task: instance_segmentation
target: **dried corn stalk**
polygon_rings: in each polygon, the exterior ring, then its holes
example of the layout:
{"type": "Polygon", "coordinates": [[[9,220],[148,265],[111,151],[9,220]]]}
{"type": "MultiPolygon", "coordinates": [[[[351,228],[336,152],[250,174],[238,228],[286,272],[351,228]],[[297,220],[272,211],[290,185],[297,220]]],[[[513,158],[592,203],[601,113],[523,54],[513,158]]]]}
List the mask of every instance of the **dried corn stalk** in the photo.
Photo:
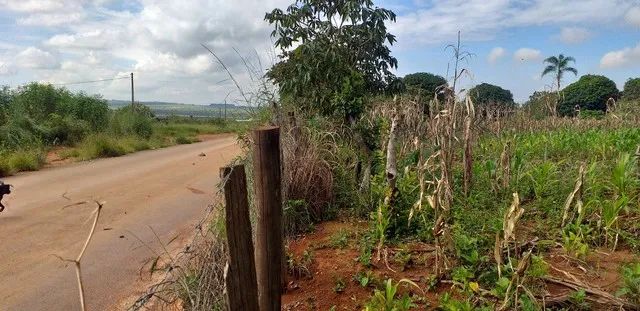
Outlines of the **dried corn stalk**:
{"type": "Polygon", "coordinates": [[[518,193],[513,193],[513,201],[508,211],[504,216],[503,229],[503,245],[506,247],[510,239],[515,239],[515,227],[518,221],[521,217],[524,212],[524,209],[520,207],[520,202],[519,198],[518,193]]]}
{"type": "Polygon", "coordinates": [[[510,181],[510,170],[511,148],[511,144],[508,140],[504,146],[503,151],[500,158],[500,166],[502,174],[501,176],[502,182],[502,187],[503,189],[507,189],[509,185],[510,181]]]}
{"type": "Polygon", "coordinates": [[[576,181],[574,189],[569,195],[565,201],[563,217],[561,226],[564,227],[567,223],[571,209],[571,206],[575,199],[576,202],[575,205],[578,212],[578,215],[582,215],[583,210],[583,206],[582,197],[584,180],[585,170],[585,164],[583,163],[579,169],[579,175],[576,181]]]}

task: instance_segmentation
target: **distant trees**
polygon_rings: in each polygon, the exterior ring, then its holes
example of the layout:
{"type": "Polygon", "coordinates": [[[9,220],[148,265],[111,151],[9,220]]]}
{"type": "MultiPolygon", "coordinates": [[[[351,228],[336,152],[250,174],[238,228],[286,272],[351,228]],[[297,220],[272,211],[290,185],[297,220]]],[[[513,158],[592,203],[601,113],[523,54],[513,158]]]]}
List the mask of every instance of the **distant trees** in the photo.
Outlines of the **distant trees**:
{"type": "Polygon", "coordinates": [[[576,107],[586,110],[593,110],[606,111],[606,103],[610,98],[618,99],[620,95],[615,83],[611,80],[604,76],[598,75],[584,75],[576,82],[568,86],[562,90],[562,98],[558,107],[558,112],[563,116],[573,115],[576,107]]]}
{"type": "Polygon", "coordinates": [[[632,79],[628,79],[625,84],[624,86],[622,99],[626,101],[635,101],[640,100],[640,78],[634,78],[632,79]]]}
{"type": "Polygon", "coordinates": [[[433,98],[436,92],[439,87],[448,85],[446,79],[441,76],[429,73],[423,72],[416,72],[418,73],[407,74],[402,80],[407,90],[412,93],[417,94],[428,97],[433,98]]]}
{"type": "Polygon", "coordinates": [[[476,86],[469,90],[469,94],[471,98],[476,106],[484,107],[507,108],[511,108],[515,106],[515,103],[513,99],[513,94],[508,90],[504,89],[499,86],[486,83],[481,84],[476,86]]]}
{"type": "Polygon", "coordinates": [[[542,78],[543,77],[548,74],[553,74],[556,85],[559,92],[561,84],[561,80],[566,72],[570,72],[577,76],[578,72],[575,68],[569,66],[570,61],[571,62],[575,63],[575,59],[570,56],[565,57],[562,53],[558,56],[549,57],[542,62],[548,64],[541,74],[542,78]]]}
{"type": "Polygon", "coordinates": [[[523,105],[523,109],[529,113],[533,118],[540,119],[549,116],[554,116],[557,108],[558,98],[558,93],[550,91],[535,91],[531,96],[530,94],[529,100],[523,105]]]}
{"type": "Polygon", "coordinates": [[[274,46],[281,49],[281,60],[268,71],[268,76],[280,89],[281,97],[294,99],[296,104],[305,109],[327,115],[341,115],[347,120],[353,120],[362,112],[366,95],[384,91],[395,78],[391,70],[397,67],[397,60],[392,56],[388,46],[396,41],[395,36],[387,32],[386,21],[395,21],[396,16],[392,11],[374,6],[372,0],[321,1],[313,0],[297,0],[285,10],[275,9],[264,17],[274,28],[272,36],[277,38],[274,46]],[[291,49],[294,44],[300,44],[295,49],[291,49]]]}

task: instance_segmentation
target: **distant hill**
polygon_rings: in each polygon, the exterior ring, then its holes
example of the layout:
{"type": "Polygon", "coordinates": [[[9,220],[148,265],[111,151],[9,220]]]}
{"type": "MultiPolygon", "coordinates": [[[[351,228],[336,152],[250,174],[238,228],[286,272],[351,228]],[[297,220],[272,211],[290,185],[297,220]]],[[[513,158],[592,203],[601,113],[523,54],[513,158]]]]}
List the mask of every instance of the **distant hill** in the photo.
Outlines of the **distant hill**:
{"type": "MultiPolygon", "coordinates": [[[[224,117],[225,104],[216,103],[200,105],[154,101],[142,101],[138,103],[148,106],[157,116],[169,116],[173,115],[178,116],[209,117],[224,117]]],[[[248,107],[242,106],[237,106],[233,104],[227,104],[226,107],[227,118],[243,118],[247,116],[248,107]]],[[[117,109],[131,104],[131,102],[126,100],[108,100],[109,107],[112,109],[117,109]]]]}

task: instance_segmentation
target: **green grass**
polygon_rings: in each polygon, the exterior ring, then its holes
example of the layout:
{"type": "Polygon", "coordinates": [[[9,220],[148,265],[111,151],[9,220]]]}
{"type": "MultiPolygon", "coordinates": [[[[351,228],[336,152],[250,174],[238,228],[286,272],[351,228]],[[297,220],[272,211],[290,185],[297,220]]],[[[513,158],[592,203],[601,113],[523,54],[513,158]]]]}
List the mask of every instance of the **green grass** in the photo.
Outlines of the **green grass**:
{"type": "Polygon", "coordinates": [[[10,153],[6,152],[1,154],[0,159],[0,176],[6,176],[14,174],[21,171],[34,171],[39,169],[45,164],[45,157],[44,152],[40,149],[32,148],[34,149],[27,149],[15,151],[10,153]]]}

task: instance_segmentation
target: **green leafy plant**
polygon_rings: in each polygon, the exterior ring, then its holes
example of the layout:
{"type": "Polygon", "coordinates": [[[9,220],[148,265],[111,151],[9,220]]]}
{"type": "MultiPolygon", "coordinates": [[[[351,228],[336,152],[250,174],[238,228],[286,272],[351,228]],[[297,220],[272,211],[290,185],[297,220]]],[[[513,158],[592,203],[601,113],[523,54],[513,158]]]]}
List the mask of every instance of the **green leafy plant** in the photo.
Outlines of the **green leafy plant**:
{"type": "Polygon", "coordinates": [[[572,304],[577,310],[591,310],[591,306],[590,304],[586,299],[587,295],[584,289],[581,289],[574,292],[569,295],[569,300],[572,304]]]}
{"type": "Polygon", "coordinates": [[[349,233],[346,229],[341,229],[329,237],[331,238],[330,239],[329,243],[330,247],[334,248],[343,249],[347,247],[349,243],[349,233]]]}
{"type": "Polygon", "coordinates": [[[347,284],[343,278],[339,277],[335,279],[333,290],[336,293],[341,293],[345,291],[347,284]]]}
{"type": "Polygon", "coordinates": [[[402,295],[402,297],[398,297],[398,288],[400,284],[405,283],[413,286],[419,289],[419,286],[410,280],[403,279],[394,284],[393,280],[389,279],[384,282],[384,286],[383,290],[375,290],[374,294],[365,307],[365,311],[404,311],[409,310],[415,306],[410,296],[406,294],[402,295]]]}
{"type": "Polygon", "coordinates": [[[622,287],[618,290],[617,295],[623,297],[624,297],[637,304],[640,304],[640,262],[635,262],[622,267],[621,274],[623,283],[622,287]]]}

